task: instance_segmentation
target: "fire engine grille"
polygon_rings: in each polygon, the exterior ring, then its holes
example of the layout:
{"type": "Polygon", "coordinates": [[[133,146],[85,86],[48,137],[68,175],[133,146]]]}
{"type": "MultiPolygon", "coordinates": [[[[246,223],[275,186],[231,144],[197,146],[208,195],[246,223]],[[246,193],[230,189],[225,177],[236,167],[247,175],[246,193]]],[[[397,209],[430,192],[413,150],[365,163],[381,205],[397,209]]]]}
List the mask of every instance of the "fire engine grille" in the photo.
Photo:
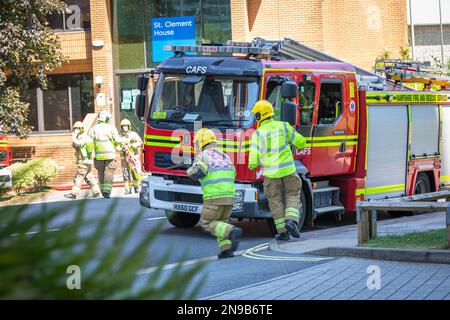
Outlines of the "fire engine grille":
{"type": "Polygon", "coordinates": [[[3,151],[0,151],[0,162],[8,160],[7,159],[7,153],[3,151]]]}

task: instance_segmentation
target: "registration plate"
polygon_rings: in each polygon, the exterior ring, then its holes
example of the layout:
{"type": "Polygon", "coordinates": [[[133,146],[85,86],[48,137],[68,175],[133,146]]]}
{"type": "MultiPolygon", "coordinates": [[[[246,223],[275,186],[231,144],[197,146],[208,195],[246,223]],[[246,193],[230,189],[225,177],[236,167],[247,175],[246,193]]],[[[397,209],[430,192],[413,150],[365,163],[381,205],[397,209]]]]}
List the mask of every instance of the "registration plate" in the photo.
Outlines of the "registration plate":
{"type": "Polygon", "coordinates": [[[201,207],[197,205],[194,205],[182,203],[174,203],[174,207],[173,207],[175,211],[187,212],[192,213],[200,213],[200,209],[201,207]]]}

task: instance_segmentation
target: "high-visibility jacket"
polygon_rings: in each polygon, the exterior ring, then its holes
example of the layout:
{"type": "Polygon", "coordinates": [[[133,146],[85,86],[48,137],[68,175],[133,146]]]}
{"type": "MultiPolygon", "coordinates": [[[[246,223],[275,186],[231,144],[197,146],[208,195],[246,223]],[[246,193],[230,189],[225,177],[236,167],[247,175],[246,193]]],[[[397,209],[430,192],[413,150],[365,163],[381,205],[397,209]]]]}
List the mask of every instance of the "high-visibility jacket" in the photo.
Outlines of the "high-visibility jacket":
{"type": "Polygon", "coordinates": [[[116,151],[116,146],[119,145],[121,140],[117,130],[113,125],[102,122],[95,125],[91,130],[90,135],[93,140],[96,160],[111,160],[115,159],[116,151]]]}
{"type": "Polygon", "coordinates": [[[230,158],[224,153],[214,148],[205,148],[196,158],[193,165],[194,167],[198,162],[202,162],[207,165],[207,170],[204,177],[200,179],[201,186],[204,200],[220,198],[234,198],[236,193],[234,184],[235,178],[235,169],[230,158]]]}
{"type": "MultiPolygon", "coordinates": [[[[131,131],[127,132],[122,132],[120,136],[121,137],[121,141],[122,143],[126,143],[129,149],[133,154],[138,155],[139,153],[139,149],[143,143],[141,138],[140,137],[137,132],[131,131]]],[[[123,152],[121,152],[121,159],[125,159],[123,152]]]]}
{"type": "Polygon", "coordinates": [[[299,149],[303,149],[306,143],[305,138],[293,129],[291,125],[285,122],[269,119],[262,122],[257,130],[252,135],[249,157],[249,168],[253,170],[260,164],[263,169],[263,173],[265,177],[272,178],[281,178],[293,174],[296,169],[290,145],[293,145],[299,149]]]}
{"type": "Polygon", "coordinates": [[[77,134],[73,133],[72,136],[72,144],[75,150],[76,162],[78,164],[92,164],[93,162],[92,156],[94,147],[93,145],[93,141],[85,132],[77,134]]]}

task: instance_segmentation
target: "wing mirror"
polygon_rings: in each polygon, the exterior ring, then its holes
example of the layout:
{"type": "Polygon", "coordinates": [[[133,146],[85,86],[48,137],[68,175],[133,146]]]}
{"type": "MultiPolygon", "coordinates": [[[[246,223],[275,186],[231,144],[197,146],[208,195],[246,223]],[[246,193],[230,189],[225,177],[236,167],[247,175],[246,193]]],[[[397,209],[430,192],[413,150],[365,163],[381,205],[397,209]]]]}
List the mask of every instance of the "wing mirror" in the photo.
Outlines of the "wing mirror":
{"type": "Polygon", "coordinates": [[[146,75],[142,75],[138,77],[138,82],[137,86],[138,90],[143,91],[147,90],[148,83],[149,81],[149,77],[146,75]]]}
{"type": "Polygon", "coordinates": [[[145,93],[141,93],[136,96],[135,105],[135,110],[136,116],[140,119],[142,119],[144,117],[146,105],[146,95],[145,93]]]}
{"type": "Polygon", "coordinates": [[[292,126],[296,124],[297,116],[297,107],[296,103],[292,102],[282,102],[281,107],[281,112],[280,117],[281,121],[287,122],[288,123],[292,126]]]}
{"type": "Polygon", "coordinates": [[[296,83],[293,81],[286,81],[282,83],[281,94],[282,97],[287,99],[296,98],[297,96],[298,87],[296,83]]]}

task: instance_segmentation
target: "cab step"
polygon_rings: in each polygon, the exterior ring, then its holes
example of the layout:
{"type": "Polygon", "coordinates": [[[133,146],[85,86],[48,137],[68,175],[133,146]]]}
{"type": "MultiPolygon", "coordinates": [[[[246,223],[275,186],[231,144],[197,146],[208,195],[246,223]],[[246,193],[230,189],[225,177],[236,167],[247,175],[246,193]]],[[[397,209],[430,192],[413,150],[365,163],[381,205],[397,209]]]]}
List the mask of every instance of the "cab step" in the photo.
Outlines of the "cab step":
{"type": "Polygon", "coordinates": [[[314,211],[317,216],[329,213],[344,213],[344,208],[339,200],[339,194],[340,188],[326,185],[322,185],[322,186],[318,188],[313,190],[313,195],[314,211]]]}

